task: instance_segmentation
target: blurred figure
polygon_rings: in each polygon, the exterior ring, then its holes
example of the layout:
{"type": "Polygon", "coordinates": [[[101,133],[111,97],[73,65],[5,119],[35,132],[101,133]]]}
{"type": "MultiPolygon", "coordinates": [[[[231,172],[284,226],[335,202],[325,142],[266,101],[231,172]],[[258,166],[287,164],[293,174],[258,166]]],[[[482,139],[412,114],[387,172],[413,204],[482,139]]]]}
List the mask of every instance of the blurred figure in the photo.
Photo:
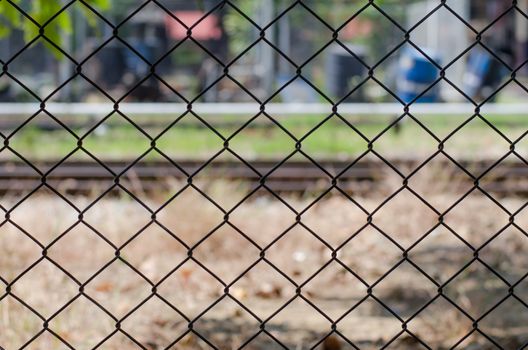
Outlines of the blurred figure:
{"type": "Polygon", "coordinates": [[[14,102],[13,98],[14,98],[12,91],[11,85],[10,85],[8,80],[4,79],[3,79],[1,80],[0,81],[0,102],[14,102]]]}
{"type": "Polygon", "coordinates": [[[422,48],[428,58],[415,49],[409,48],[404,51],[400,58],[397,85],[398,96],[406,103],[414,102],[415,98],[417,103],[430,103],[439,102],[440,98],[440,92],[437,84],[433,87],[430,86],[439,78],[439,69],[428,59],[430,58],[441,65],[440,55],[430,49],[422,48]]]}
{"type": "Polygon", "coordinates": [[[123,79],[128,90],[133,89],[128,96],[128,99],[135,102],[161,102],[164,100],[159,81],[154,77],[150,77],[140,85],[135,88],[133,87],[137,84],[149,74],[150,68],[150,63],[153,63],[155,59],[155,52],[159,44],[149,27],[147,23],[139,23],[135,28],[133,35],[128,39],[128,43],[137,51],[137,54],[131,50],[124,50],[125,76],[123,79]]]}
{"type": "MultiPolygon", "coordinates": [[[[491,0],[483,3],[473,0],[471,4],[472,19],[471,25],[479,30],[483,30],[493,22],[492,26],[485,32],[481,40],[487,49],[478,45],[469,52],[463,81],[465,93],[473,99],[480,100],[486,99],[495,92],[502,82],[510,73],[509,67],[515,67],[517,56],[519,56],[518,44],[515,39],[524,36],[519,34],[524,31],[522,26],[516,25],[516,11],[509,11],[512,2],[508,0],[491,0]]],[[[526,3],[522,0],[519,5],[526,3]]],[[[469,33],[470,37],[473,37],[473,33],[469,33]]],[[[491,100],[496,99],[496,94],[491,100]]]]}
{"type": "MultiPolygon", "coordinates": [[[[464,76],[464,90],[467,95],[474,99],[481,100],[486,98],[495,92],[504,78],[508,73],[508,69],[504,65],[485,50],[481,48],[476,48],[470,53],[467,65],[467,70],[464,76]]],[[[511,60],[513,60],[513,53],[511,53],[511,60]]],[[[496,95],[492,98],[495,99],[496,95]]]]}

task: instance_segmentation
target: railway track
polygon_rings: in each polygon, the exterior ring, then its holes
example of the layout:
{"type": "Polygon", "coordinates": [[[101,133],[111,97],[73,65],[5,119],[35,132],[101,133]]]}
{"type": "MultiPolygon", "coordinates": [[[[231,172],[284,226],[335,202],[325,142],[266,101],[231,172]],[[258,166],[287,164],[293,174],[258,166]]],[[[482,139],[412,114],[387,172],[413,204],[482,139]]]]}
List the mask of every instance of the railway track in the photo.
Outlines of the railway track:
{"type": "MultiPolygon", "coordinates": [[[[196,160],[176,161],[177,166],[168,162],[155,161],[139,163],[130,168],[130,162],[118,161],[105,162],[106,168],[94,162],[76,161],[67,162],[55,167],[55,162],[39,162],[34,164],[35,169],[22,162],[0,161],[0,193],[4,194],[9,193],[30,191],[42,183],[44,174],[46,183],[55,188],[59,188],[71,193],[89,193],[95,188],[107,188],[116,183],[116,179],[129,190],[146,192],[165,191],[178,182],[186,182],[191,178],[194,183],[209,184],[217,180],[239,182],[255,187],[263,181],[268,188],[278,192],[313,192],[330,187],[334,178],[341,189],[353,194],[364,194],[374,190],[378,191],[387,185],[385,179],[390,178],[397,184],[402,178],[382,161],[360,161],[350,166],[352,162],[327,160],[319,162],[320,168],[308,161],[289,161],[277,167],[279,161],[250,161],[252,168],[241,162],[225,161],[216,161],[205,165],[205,162],[196,160]]],[[[503,196],[509,195],[528,196],[528,165],[520,162],[500,163],[479,180],[479,186],[488,192],[503,196]]],[[[439,173],[439,178],[458,185],[465,184],[470,185],[475,181],[449,161],[435,161],[424,167],[428,172],[439,173]]],[[[470,173],[477,177],[488,169],[492,162],[480,161],[466,161],[461,163],[470,173]]],[[[404,174],[408,174],[420,164],[414,159],[395,159],[390,162],[404,174]]],[[[412,188],[412,180],[420,175],[416,175],[408,182],[412,188]]]]}

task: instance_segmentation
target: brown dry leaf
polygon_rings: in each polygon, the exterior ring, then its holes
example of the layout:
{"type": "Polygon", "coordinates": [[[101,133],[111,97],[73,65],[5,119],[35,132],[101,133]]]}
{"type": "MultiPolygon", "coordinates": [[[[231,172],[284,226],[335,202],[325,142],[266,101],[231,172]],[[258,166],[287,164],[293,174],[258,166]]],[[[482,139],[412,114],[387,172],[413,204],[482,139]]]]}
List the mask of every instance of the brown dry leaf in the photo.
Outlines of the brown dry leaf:
{"type": "Polygon", "coordinates": [[[239,318],[243,316],[244,314],[242,310],[240,309],[235,309],[233,313],[233,317],[239,318]]]}
{"type": "Polygon", "coordinates": [[[179,271],[180,274],[182,278],[184,283],[188,283],[189,280],[194,271],[190,268],[181,268],[179,271]]]}
{"type": "Polygon", "coordinates": [[[154,321],[153,319],[153,324],[157,326],[162,328],[166,327],[169,321],[166,319],[155,319],[154,321]]]}
{"type": "Polygon", "coordinates": [[[261,285],[260,289],[256,292],[256,296],[265,299],[280,298],[282,295],[282,288],[278,286],[267,283],[262,285],[261,285]]]}
{"type": "Polygon", "coordinates": [[[335,336],[333,335],[328,336],[323,343],[323,350],[338,350],[342,349],[340,340],[335,336]]]}
{"type": "Polygon", "coordinates": [[[309,291],[304,291],[303,294],[308,297],[311,298],[317,298],[318,296],[317,294],[313,292],[308,290],[309,291]]]}
{"type": "Polygon", "coordinates": [[[105,281],[96,285],[95,288],[96,291],[104,293],[108,293],[114,290],[115,287],[111,282],[105,281]]]}
{"type": "Polygon", "coordinates": [[[194,334],[190,333],[186,335],[177,343],[182,347],[189,346],[187,347],[196,346],[197,342],[197,338],[194,334]]]}

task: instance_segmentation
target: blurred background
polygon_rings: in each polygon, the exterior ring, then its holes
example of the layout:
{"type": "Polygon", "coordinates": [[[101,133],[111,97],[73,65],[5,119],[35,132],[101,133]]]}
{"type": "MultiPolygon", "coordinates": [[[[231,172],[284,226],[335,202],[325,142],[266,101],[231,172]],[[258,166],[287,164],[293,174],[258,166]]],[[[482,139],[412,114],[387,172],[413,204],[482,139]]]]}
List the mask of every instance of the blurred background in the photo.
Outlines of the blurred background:
{"type": "MultiPolygon", "coordinates": [[[[62,17],[68,16],[72,26],[56,35],[59,46],[82,65],[83,74],[115,98],[120,97],[133,88],[125,100],[145,102],[182,102],[182,96],[190,100],[199,95],[197,102],[254,102],[255,98],[277,102],[324,102],[323,94],[336,101],[359,102],[395,102],[388,89],[395,91],[401,100],[410,101],[437,79],[441,67],[446,66],[446,77],[462,91],[442,82],[422,96],[421,102],[456,101],[487,98],[511,73],[511,67],[518,67],[528,56],[528,20],[518,11],[509,11],[511,0],[462,0],[448,4],[455,14],[444,8],[421,20],[438,5],[438,1],[389,0],[376,2],[392,20],[372,6],[351,17],[365,5],[360,1],[333,1],[331,6],[320,0],[303,1],[306,6],[295,6],[266,28],[266,43],[259,41],[260,29],[292,5],[291,0],[276,0],[263,2],[233,1],[234,6],[218,6],[218,1],[159,1],[165,10],[152,1],[135,13],[142,2],[133,0],[115,0],[101,11],[109,23],[91,12],[87,14],[84,4],[76,3],[50,22],[49,28],[64,26],[62,17]],[[374,67],[376,76],[386,87],[370,82],[349,94],[367,75],[369,67],[374,67]],[[119,29],[119,39],[112,39],[111,23],[116,24],[126,19],[119,29]],[[294,76],[299,66],[305,79],[296,78],[287,88],[279,89],[294,76]],[[183,25],[191,26],[209,12],[192,30],[192,40],[186,40],[187,30],[183,25]],[[476,33],[467,26],[483,32],[481,42],[486,46],[474,45],[476,33]],[[422,52],[404,41],[404,31],[412,28],[410,39],[422,52]],[[338,43],[332,41],[332,30],[328,27],[339,28],[338,43]],[[149,63],[154,64],[156,76],[163,79],[165,84],[151,76],[149,63]],[[223,65],[228,65],[230,79],[223,78],[223,65]],[[253,97],[235,84],[233,78],[250,91],[253,97]],[[308,80],[322,93],[315,91],[304,79],[308,80]],[[485,27],[497,20],[489,29],[485,27]]],[[[9,65],[9,71],[28,88],[43,96],[52,92],[75,73],[76,65],[58,51],[52,52],[41,39],[34,42],[9,65]]],[[[108,102],[105,96],[84,79],[74,79],[53,95],[52,100],[66,102],[108,102]]],[[[0,102],[31,101],[33,97],[19,84],[3,76],[0,80],[0,102]]],[[[25,45],[23,28],[15,28],[12,33],[1,40],[0,59],[6,62],[25,45]]],[[[493,99],[512,101],[520,98],[512,87],[493,99]]],[[[523,67],[516,76],[522,80],[527,70],[523,67]]],[[[523,1],[518,1],[520,8],[527,6],[523,1]]]]}
{"type": "MultiPolygon", "coordinates": [[[[438,140],[448,135],[451,153],[473,158],[485,146],[490,157],[506,152],[497,128],[512,141],[523,135],[520,126],[525,126],[526,61],[528,49],[527,1],[518,1],[514,8],[508,0],[474,0],[452,1],[443,6],[438,1],[398,0],[380,0],[369,6],[365,1],[309,0],[300,3],[290,0],[221,2],[209,0],[184,1],[96,0],[72,3],[63,10],[64,2],[56,0],[45,3],[17,0],[18,9],[8,3],[3,4],[0,59],[7,71],[0,76],[0,102],[12,103],[2,107],[0,127],[12,146],[31,159],[55,159],[70,152],[81,138],[85,149],[102,158],[135,158],[147,151],[153,139],[160,151],[172,157],[208,159],[228,140],[234,151],[246,158],[283,158],[301,139],[305,150],[314,157],[348,159],[363,153],[370,138],[375,138],[378,149],[394,157],[406,156],[410,151],[426,155],[437,148],[438,140]],[[403,104],[412,102],[413,121],[402,123],[403,104]],[[464,122],[466,134],[481,137],[457,137],[449,133],[464,122]],[[38,28],[22,11],[45,25],[45,36],[40,36],[38,28]],[[473,118],[474,105],[484,103],[480,111],[486,119],[473,118]],[[40,111],[40,101],[45,101],[52,116],[40,111]],[[261,103],[266,103],[268,115],[257,115],[261,103]],[[339,116],[331,116],[332,106],[339,102],[339,116]],[[115,102],[121,103],[120,113],[114,113],[115,102]],[[189,103],[194,104],[193,113],[186,111],[189,103]],[[40,144],[49,144],[48,150],[41,149],[40,144]],[[421,103],[435,103],[420,109],[421,103]],[[213,126],[219,133],[209,132],[213,126]]],[[[87,158],[81,149],[73,154],[73,158],[87,158]]],[[[160,158],[159,153],[151,151],[146,158],[160,158]]],[[[518,151],[525,148],[523,140],[517,140],[518,151]]],[[[0,157],[13,157],[9,152],[1,152],[0,157]]]]}
{"type": "Polygon", "coordinates": [[[528,0],[231,0],[0,0],[0,191],[0,338],[0,348],[53,349],[285,349],[468,349],[525,348],[528,343],[527,212],[528,182],[528,68],[528,0]]]}

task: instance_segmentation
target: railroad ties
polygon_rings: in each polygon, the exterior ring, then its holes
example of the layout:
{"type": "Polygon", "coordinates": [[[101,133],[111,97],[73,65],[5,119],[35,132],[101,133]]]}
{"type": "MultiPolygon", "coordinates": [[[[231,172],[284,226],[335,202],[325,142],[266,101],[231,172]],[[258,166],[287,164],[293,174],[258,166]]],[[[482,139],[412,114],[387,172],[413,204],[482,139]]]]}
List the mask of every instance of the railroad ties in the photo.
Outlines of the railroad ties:
{"type": "MultiPolygon", "coordinates": [[[[289,161],[283,164],[277,161],[255,161],[248,163],[251,167],[241,162],[225,161],[206,162],[195,160],[183,160],[172,163],[156,161],[139,163],[130,168],[128,162],[118,161],[109,161],[104,163],[105,167],[94,162],[74,161],[64,163],[57,167],[51,162],[40,162],[31,167],[22,162],[0,161],[0,193],[5,194],[31,191],[43,183],[76,194],[88,194],[95,188],[104,189],[119,183],[130,191],[159,192],[170,190],[172,185],[179,182],[186,183],[191,176],[194,183],[211,183],[215,181],[238,182],[254,187],[263,184],[277,192],[308,193],[328,189],[334,184],[347,193],[362,195],[374,190],[379,191],[389,182],[401,184],[405,182],[405,176],[413,174],[408,182],[410,187],[420,165],[416,160],[397,159],[389,163],[399,171],[400,176],[382,161],[363,160],[354,163],[345,161],[321,161],[318,168],[308,161],[289,161]]],[[[512,195],[528,196],[528,166],[520,162],[504,162],[490,168],[490,163],[485,161],[467,161],[458,163],[469,172],[462,171],[460,167],[446,160],[431,163],[436,165],[431,168],[442,172],[444,179],[472,186],[476,184],[487,191],[500,196],[512,195]]]]}

